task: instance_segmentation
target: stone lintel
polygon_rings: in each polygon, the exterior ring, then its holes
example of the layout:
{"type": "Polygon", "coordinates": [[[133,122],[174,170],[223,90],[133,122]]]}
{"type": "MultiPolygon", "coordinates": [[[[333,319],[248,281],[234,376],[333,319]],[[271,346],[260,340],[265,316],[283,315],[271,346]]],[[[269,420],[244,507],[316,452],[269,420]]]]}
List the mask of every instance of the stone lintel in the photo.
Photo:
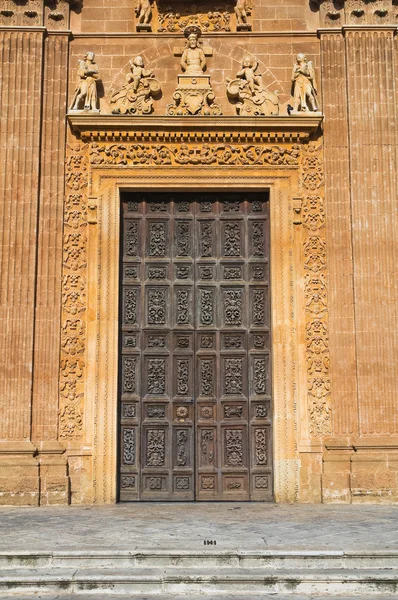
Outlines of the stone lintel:
{"type": "Polygon", "coordinates": [[[283,142],[290,143],[308,141],[311,134],[318,130],[323,120],[323,115],[304,113],[292,116],[248,117],[243,118],[231,116],[206,117],[202,116],[166,117],[139,117],[104,115],[85,113],[68,113],[68,120],[74,134],[86,142],[90,141],[161,142],[239,142],[246,143],[250,142],[267,143],[283,142]]]}

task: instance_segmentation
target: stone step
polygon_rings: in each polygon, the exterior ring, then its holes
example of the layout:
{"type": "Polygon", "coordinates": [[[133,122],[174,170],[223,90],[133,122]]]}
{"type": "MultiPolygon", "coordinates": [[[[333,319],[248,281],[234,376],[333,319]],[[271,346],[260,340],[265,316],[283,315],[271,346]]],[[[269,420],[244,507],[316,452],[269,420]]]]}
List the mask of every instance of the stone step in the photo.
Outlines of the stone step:
{"type": "MultiPolygon", "coordinates": [[[[388,595],[356,596],[331,596],[297,595],[293,594],[285,595],[266,594],[244,595],[228,593],[224,595],[207,595],[205,600],[364,600],[364,598],[370,600],[395,600],[395,596],[388,595]]],[[[40,593],[37,595],[19,595],[1,596],[2,600],[32,600],[87,600],[89,597],[85,594],[72,594],[60,592],[55,594],[51,593],[40,593]]],[[[111,595],[95,594],[95,600],[109,600],[113,598],[116,600],[131,600],[131,595],[120,594],[109,596],[111,595]]],[[[176,595],[169,595],[160,594],[151,597],[146,596],[136,596],[133,600],[174,600],[176,595]]],[[[184,595],[178,596],[178,600],[203,600],[203,595],[184,595]]]]}
{"type": "Polygon", "coordinates": [[[157,568],[198,569],[221,568],[225,569],[260,568],[268,570],[277,569],[372,569],[398,569],[398,551],[358,552],[328,551],[280,551],[276,550],[248,551],[231,550],[227,551],[172,551],[164,550],[150,551],[128,550],[107,550],[37,551],[0,552],[0,569],[37,568],[41,569],[56,568],[103,568],[108,569],[157,568]]]}
{"type": "Polygon", "coordinates": [[[133,598],[141,598],[157,599],[161,594],[179,598],[185,595],[203,594],[224,597],[248,594],[263,596],[269,594],[292,596],[297,595],[336,597],[361,595],[367,598],[383,594],[397,599],[398,589],[398,569],[329,569],[273,570],[253,568],[185,569],[174,568],[165,569],[135,568],[131,570],[103,569],[66,569],[61,567],[56,569],[5,569],[0,572],[0,598],[15,595],[47,593],[71,594],[75,593],[97,599],[99,594],[107,594],[111,597],[128,593],[133,598]]]}

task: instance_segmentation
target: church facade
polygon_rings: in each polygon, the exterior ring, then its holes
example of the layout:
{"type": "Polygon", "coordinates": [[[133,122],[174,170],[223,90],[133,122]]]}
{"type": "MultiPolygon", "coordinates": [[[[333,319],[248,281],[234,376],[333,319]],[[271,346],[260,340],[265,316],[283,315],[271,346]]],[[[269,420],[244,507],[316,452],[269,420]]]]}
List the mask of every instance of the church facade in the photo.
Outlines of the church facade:
{"type": "Polygon", "coordinates": [[[226,0],[215,6],[204,0],[193,6],[178,0],[22,0],[4,0],[0,15],[1,258],[0,339],[0,505],[95,504],[134,501],[222,501],[392,503],[398,499],[398,354],[396,81],[398,4],[393,0],[226,0]]]}

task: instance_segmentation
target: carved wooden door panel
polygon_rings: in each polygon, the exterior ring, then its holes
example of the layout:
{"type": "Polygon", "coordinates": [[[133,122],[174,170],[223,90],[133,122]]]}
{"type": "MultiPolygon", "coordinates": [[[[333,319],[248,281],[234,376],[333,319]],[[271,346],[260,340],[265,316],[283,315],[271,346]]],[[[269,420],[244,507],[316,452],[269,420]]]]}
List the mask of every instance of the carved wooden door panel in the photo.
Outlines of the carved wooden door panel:
{"type": "Polygon", "coordinates": [[[271,430],[269,270],[268,200],[264,194],[169,194],[142,195],[124,194],[122,203],[121,324],[120,397],[120,500],[272,500],[271,459],[271,430]]]}

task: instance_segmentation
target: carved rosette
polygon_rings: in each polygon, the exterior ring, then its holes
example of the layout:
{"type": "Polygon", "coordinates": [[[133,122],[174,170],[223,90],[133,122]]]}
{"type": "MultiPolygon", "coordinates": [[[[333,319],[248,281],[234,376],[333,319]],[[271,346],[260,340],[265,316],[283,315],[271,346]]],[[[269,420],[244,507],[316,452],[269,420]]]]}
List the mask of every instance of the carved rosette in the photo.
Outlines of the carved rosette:
{"type": "Polygon", "coordinates": [[[61,360],[60,367],[60,392],[59,435],[62,440],[81,439],[83,431],[83,415],[85,372],[86,310],[87,226],[87,200],[88,170],[86,156],[87,145],[76,144],[67,148],[68,155],[66,163],[66,194],[64,208],[63,271],[62,286],[61,360]]]}
{"type": "Polygon", "coordinates": [[[301,169],[301,180],[303,197],[302,202],[303,247],[305,282],[304,292],[305,296],[305,323],[309,424],[310,437],[317,438],[331,435],[331,413],[329,357],[328,316],[327,307],[326,244],[324,196],[324,181],[322,155],[322,145],[311,141],[308,146],[303,146],[301,169]]]}

